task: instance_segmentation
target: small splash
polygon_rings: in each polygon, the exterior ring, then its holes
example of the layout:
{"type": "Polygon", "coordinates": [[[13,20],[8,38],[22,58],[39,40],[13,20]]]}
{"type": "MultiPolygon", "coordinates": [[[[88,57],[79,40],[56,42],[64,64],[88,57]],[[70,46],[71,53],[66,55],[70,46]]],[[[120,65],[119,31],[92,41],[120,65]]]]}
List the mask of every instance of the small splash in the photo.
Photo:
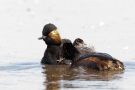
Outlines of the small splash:
{"type": "Polygon", "coordinates": [[[100,26],[102,26],[106,24],[104,22],[100,22],[100,26]]]}
{"type": "Polygon", "coordinates": [[[94,29],[95,27],[96,26],[91,26],[91,29],[94,29]]]}
{"type": "Polygon", "coordinates": [[[129,46],[127,46],[123,47],[124,50],[128,50],[129,48],[129,46]]]}

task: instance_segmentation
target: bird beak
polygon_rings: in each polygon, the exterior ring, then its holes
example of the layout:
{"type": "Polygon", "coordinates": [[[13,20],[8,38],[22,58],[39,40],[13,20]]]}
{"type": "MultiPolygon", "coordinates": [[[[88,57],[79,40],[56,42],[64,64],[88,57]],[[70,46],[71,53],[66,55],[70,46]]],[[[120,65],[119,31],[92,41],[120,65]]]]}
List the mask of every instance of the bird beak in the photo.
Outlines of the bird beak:
{"type": "Polygon", "coordinates": [[[47,36],[42,36],[37,39],[39,40],[47,38],[45,37],[47,36]]]}
{"type": "Polygon", "coordinates": [[[84,46],[88,46],[87,45],[84,41],[84,46]]]}

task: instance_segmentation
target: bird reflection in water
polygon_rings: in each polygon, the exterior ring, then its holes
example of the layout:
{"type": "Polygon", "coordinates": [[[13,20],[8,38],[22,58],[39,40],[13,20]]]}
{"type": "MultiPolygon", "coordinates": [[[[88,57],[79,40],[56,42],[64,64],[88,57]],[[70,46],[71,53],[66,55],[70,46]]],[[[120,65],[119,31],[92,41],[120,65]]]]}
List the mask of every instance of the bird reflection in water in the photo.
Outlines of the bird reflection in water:
{"type": "Polygon", "coordinates": [[[123,78],[121,76],[121,74],[124,72],[120,70],[116,71],[98,71],[92,70],[85,68],[80,68],[82,67],[75,69],[70,68],[70,66],[66,65],[58,65],[60,66],[54,65],[44,65],[42,66],[43,70],[43,73],[45,78],[44,85],[46,89],[44,90],[59,90],[61,88],[82,88],[83,86],[78,85],[79,81],[110,81],[119,79],[123,78]],[[72,81],[77,81],[77,83],[72,83],[72,81]]]}

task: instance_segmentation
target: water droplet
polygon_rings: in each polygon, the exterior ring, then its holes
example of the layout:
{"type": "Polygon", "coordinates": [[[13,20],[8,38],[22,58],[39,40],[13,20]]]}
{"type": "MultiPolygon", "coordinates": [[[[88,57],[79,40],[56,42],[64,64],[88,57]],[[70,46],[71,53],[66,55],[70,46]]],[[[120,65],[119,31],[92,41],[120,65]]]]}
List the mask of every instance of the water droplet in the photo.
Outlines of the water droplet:
{"type": "Polygon", "coordinates": [[[104,22],[100,22],[100,26],[103,26],[105,23],[104,22]]]}

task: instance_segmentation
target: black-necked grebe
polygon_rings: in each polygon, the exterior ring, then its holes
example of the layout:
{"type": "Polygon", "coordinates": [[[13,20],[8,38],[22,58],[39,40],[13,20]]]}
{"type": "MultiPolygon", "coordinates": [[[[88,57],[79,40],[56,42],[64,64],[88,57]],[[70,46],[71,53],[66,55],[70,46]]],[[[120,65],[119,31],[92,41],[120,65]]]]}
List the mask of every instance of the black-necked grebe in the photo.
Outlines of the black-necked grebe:
{"type": "Polygon", "coordinates": [[[84,67],[97,70],[101,71],[104,70],[124,70],[124,66],[122,62],[114,58],[110,55],[106,53],[91,52],[83,54],[71,43],[64,43],[63,46],[63,56],[64,58],[72,60],[72,62],[71,67],[73,68],[84,67]]]}
{"type": "Polygon", "coordinates": [[[38,38],[39,40],[43,39],[43,42],[44,40],[47,46],[46,51],[45,49],[44,55],[41,61],[42,64],[50,64],[54,65],[63,64],[67,64],[65,62],[63,63],[64,62],[61,63],[56,61],[60,59],[59,57],[60,53],[59,55],[60,49],[60,45],[63,43],[61,42],[65,40],[64,39],[62,40],[56,26],[54,24],[48,23],[50,24],[46,24],[44,27],[42,32],[42,36],[38,38]]]}

